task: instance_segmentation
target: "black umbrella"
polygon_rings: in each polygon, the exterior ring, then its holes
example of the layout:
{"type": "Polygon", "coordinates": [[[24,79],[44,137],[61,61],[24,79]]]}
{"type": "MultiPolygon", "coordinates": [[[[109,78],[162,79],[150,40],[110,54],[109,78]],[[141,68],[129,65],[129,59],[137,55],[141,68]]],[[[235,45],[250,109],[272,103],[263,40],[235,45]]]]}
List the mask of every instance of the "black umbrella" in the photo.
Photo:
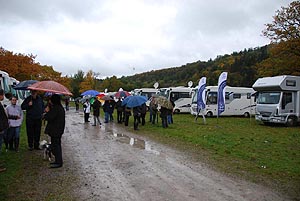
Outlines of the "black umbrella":
{"type": "Polygon", "coordinates": [[[17,84],[17,85],[13,87],[15,90],[28,90],[27,87],[31,86],[33,84],[39,82],[36,80],[27,80],[23,81],[17,84]]]}

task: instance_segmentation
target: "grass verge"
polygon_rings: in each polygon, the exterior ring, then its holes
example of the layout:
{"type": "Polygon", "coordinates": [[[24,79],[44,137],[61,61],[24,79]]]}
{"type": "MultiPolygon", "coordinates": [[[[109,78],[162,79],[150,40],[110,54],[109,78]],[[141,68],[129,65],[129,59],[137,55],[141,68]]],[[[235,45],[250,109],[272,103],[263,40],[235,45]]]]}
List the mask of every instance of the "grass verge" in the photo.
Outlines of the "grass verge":
{"type": "MultiPolygon", "coordinates": [[[[173,115],[174,123],[164,130],[161,125],[160,118],[158,124],[153,125],[147,122],[145,126],[139,126],[140,130],[135,132],[137,135],[144,135],[162,143],[183,151],[193,155],[196,160],[202,161],[217,170],[229,175],[239,177],[268,186],[290,196],[295,199],[299,199],[300,195],[300,133],[299,127],[267,126],[257,123],[254,118],[239,118],[235,117],[207,118],[207,124],[205,125],[200,117],[196,123],[193,116],[189,114],[181,114],[177,115],[173,115]]],[[[129,124],[133,125],[132,118],[132,117],[129,124]]]]}

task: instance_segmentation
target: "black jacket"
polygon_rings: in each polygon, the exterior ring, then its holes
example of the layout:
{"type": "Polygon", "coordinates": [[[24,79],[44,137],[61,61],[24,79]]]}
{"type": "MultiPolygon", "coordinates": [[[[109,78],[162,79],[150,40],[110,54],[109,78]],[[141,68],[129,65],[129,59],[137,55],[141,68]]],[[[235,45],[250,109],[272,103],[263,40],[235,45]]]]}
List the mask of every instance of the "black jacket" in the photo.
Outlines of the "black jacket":
{"type": "Polygon", "coordinates": [[[99,116],[100,114],[100,112],[101,102],[97,100],[96,99],[92,105],[93,109],[93,115],[95,116],[99,116]]]}
{"type": "Polygon", "coordinates": [[[9,127],[8,120],[8,118],[5,111],[3,106],[1,102],[0,103],[0,132],[4,131],[5,130],[9,127]]]}
{"type": "Polygon", "coordinates": [[[51,109],[48,113],[46,113],[44,117],[47,122],[48,122],[46,127],[45,129],[45,133],[52,137],[61,137],[64,132],[65,126],[65,111],[62,105],[53,105],[51,109]]]}
{"type": "Polygon", "coordinates": [[[31,95],[25,99],[21,105],[22,110],[26,110],[26,119],[41,119],[44,111],[44,104],[42,98],[39,96],[38,95],[36,99],[32,99],[32,97],[31,95]],[[28,105],[28,104],[31,100],[33,101],[33,105],[31,106],[28,105]]]}

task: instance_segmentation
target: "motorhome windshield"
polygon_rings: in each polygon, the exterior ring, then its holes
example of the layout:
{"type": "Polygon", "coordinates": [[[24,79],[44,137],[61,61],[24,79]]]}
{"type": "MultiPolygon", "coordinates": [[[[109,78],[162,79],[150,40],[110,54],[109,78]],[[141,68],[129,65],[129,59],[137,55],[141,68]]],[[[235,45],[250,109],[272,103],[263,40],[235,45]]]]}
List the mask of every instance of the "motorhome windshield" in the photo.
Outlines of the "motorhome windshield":
{"type": "Polygon", "coordinates": [[[163,89],[160,89],[158,95],[160,96],[164,96],[168,98],[169,94],[169,89],[165,88],[161,88],[163,89]]]}
{"type": "Polygon", "coordinates": [[[257,104],[278,104],[280,99],[280,94],[282,93],[278,92],[259,92],[257,102],[257,104]]]}
{"type": "Polygon", "coordinates": [[[194,89],[193,91],[192,104],[195,103],[197,103],[197,99],[198,95],[197,97],[198,89],[194,89]]]}

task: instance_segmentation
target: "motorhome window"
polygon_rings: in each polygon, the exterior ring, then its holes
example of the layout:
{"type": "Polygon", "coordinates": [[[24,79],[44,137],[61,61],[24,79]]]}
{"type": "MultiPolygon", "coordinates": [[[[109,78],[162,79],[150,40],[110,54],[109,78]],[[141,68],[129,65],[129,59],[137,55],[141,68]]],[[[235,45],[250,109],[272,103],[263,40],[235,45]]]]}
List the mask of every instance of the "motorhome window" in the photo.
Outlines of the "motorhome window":
{"type": "Polygon", "coordinates": [[[170,97],[171,100],[175,102],[177,100],[181,98],[190,98],[191,96],[189,92],[171,92],[170,97]]]}
{"type": "Polygon", "coordinates": [[[287,104],[292,102],[292,93],[286,92],[284,92],[282,98],[282,109],[286,109],[285,108],[287,104]]]}
{"type": "Polygon", "coordinates": [[[207,96],[207,104],[217,104],[217,92],[209,92],[207,96]]]}
{"type": "Polygon", "coordinates": [[[195,89],[194,94],[193,92],[192,103],[197,103],[198,93],[198,89],[195,89]]]}
{"type": "Polygon", "coordinates": [[[233,95],[233,99],[240,99],[241,98],[241,94],[234,93],[233,95]]]}
{"type": "Polygon", "coordinates": [[[257,102],[259,104],[278,104],[280,99],[280,92],[259,92],[257,102]]]}
{"type": "Polygon", "coordinates": [[[291,86],[295,87],[296,85],[296,80],[286,80],[286,86],[291,86]]]}

